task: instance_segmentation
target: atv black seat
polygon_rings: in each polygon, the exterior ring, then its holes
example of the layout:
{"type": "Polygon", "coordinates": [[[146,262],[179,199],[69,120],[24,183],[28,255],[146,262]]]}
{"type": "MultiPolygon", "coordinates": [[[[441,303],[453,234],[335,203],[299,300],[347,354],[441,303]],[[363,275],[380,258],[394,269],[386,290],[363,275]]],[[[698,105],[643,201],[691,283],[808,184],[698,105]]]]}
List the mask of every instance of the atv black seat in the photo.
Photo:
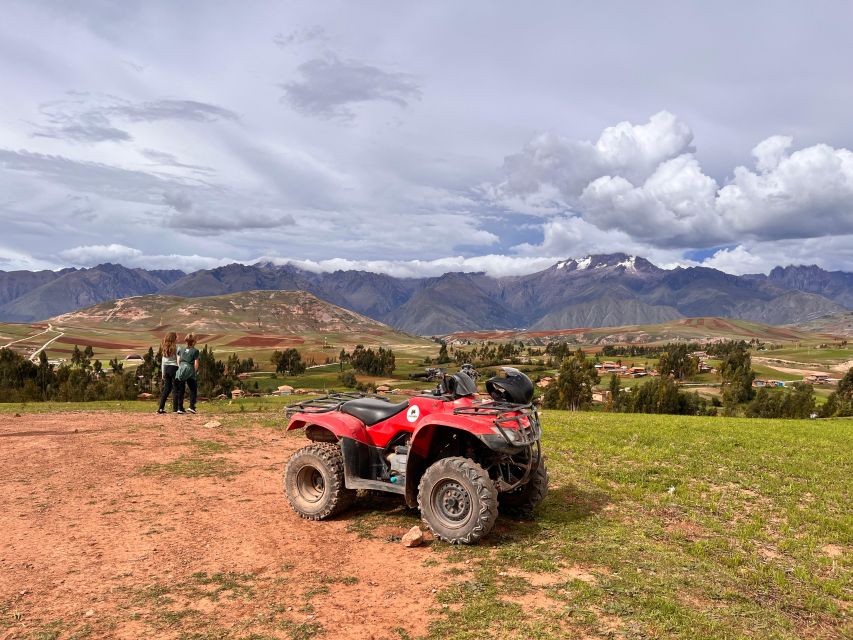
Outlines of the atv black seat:
{"type": "Polygon", "coordinates": [[[405,410],[409,405],[408,400],[397,404],[387,402],[383,400],[371,398],[352,399],[340,405],[340,411],[357,418],[362,421],[365,425],[370,426],[387,419],[405,410]]]}

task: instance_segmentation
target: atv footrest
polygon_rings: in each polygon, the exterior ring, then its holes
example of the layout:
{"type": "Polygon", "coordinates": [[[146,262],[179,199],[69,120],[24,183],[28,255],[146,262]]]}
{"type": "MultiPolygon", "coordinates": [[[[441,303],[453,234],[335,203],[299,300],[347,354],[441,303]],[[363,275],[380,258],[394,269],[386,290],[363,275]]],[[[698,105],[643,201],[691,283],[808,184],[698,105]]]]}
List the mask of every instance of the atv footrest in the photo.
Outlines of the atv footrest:
{"type": "Polygon", "coordinates": [[[351,489],[371,490],[394,493],[404,495],[406,491],[405,486],[377,480],[372,480],[354,477],[355,476],[345,475],[345,484],[346,488],[351,489]]]}

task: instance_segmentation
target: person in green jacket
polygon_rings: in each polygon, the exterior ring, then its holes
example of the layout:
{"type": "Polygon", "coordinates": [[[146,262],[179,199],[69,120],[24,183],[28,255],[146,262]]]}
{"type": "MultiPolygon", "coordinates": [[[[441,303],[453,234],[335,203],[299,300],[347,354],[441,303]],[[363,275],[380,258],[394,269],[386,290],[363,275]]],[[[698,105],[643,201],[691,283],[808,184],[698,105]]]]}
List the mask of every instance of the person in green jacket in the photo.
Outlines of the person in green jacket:
{"type": "Polygon", "coordinates": [[[186,388],[189,388],[189,413],[196,414],[197,386],[197,372],[199,364],[199,351],[195,348],[196,340],[194,333],[188,333],[184,340],[186,347],[182,347],[177,350],[178,370],[176,375],[177,413],[181,414],[185,413],[183,402],[186,388]]]}

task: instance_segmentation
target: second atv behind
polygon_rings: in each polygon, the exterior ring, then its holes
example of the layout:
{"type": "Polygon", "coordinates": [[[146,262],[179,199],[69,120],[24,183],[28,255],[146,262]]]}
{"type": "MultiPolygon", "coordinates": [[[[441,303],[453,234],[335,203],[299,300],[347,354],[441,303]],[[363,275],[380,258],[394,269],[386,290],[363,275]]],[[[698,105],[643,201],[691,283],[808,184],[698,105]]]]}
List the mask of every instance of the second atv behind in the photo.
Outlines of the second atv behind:
{"type": "Polygon", "coordinates": [[[288,430],[301,429],[312,443],[293,453],[285,469],[284,487],[292,508],[305,519],[323,520],[351,506],[359,489],[384,491],[401,495],[409,507],[416,507],[435,536],[449,543],[474,544],[491,531],[499,511],[527,517],[547,494],[548,478],[540,447],[541,429],[537,411],[532,404],[533,386],[529,378],[517,369],[505,367],[502,374],[486,381],[488,400],[479,400],[475,380],[468,370],[444,377],[432,395],[419,395],[394,404],[385,397],[358,393],[335,393],[287,407],[288,430]]]}

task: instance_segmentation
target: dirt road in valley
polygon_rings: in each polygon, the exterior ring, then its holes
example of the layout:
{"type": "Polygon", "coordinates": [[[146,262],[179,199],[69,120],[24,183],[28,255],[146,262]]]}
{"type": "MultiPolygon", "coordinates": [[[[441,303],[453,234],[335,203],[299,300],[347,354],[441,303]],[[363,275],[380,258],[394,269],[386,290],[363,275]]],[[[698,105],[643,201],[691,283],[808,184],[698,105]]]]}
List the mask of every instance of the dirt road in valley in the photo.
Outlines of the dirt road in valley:
{"type": "Polygon", "coordinates": [[[833,371],[845,373],[850,370],[853,366],[853,359],[839,364],[832,367],[833,371]]]}
{"type": "MultiPolygon", "coordinates": [[[[298,637],[296,631],[322,630],[324,638],[397,638],[422,634],[437,611],[434,593],[449,583],[445,565],[424,561],[440,557],[433,547],[407,549],[384,538],[402,534],[412,522],[383,527],[380,536],[365,540],[351,530],[360,519],[359,511],[320,524],[299,519],[288,507],[281,492],[282,465],[291,452],[306,442],[300,437],[255,424],[247,417],[220,417],[223,427],[204,428],[211,416],[163,416],[122,413],[64,413],[0,418],[0,638],[21,638],[56,629],[63,638],[84,631],[89,638],[176,638],[184,634],[211,633],[197,637],[242,638],[258,632],[266,637],[298,637]]],[[[382,500],[379,507],[393,511],[398,503],[382,500]]]]}
{"type": "Polygon", "coordinates": [[[821,367],[814,364],[815,368],[804,368],[808,365],[796,362],[780,360],[768,358],[754,357],[753,362],[769,367],[779,372],[805,376],[817,374],[822,374],[832,376],[832,371],[837,369],[830,367],[821,367]],[[784,366],[778,364],[782,362],[784,366]]]}
{"type": "Polygon", "coordinates": [[[45,350],[51,344],[64,336],[64,332],[60,329],[55,329],[49,324],[49,330],[53,331],[58,333],[58,335],[50,339],[34,352],[30,357],[31,361],[35,362],[40,352],[45,350]]]}

